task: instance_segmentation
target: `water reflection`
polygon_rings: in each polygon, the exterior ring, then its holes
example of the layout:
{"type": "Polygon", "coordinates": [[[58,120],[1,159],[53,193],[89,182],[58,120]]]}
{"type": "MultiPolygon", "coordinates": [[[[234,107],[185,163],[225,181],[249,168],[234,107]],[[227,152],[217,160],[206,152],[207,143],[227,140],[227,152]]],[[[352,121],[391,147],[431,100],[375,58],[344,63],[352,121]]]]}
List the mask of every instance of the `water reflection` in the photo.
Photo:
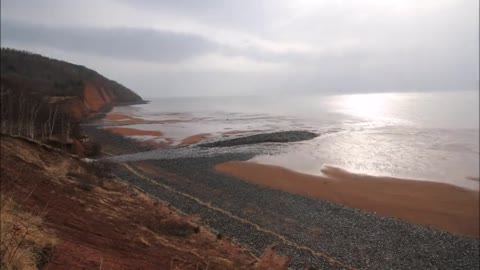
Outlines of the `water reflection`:
{"type": "Polygon", "coordinates": [[[375,119],[378,118],[384,118],[388,116],[392,116],[392,112],[398,103],[408,98],[408,96],[394,93],[377,93],[375,94],[359,94],[347,95],[333,96],[330,101],[331,102],[330,106],[339,112],[360,117],[375,119]]]}
{"type": "Polygon", "coordinates": [[[274,131],[298,129],[309,130],[321,133],[329,130],[334,132],[311,141],[287,145],[283,152],[275,155],[255,157],[254,161],[283,166],[305,173],[320,174],[323,164],[339,166],[352,171],[370,174],[415,178],[431,179],[453,183],[464,186],[478,186],[478,183],[464,179],[469,176],[478,177],[479,167],[479,104],[478,91],[454,92],[361,94],[336,96],[254,97],[227,97],[205,98],[165,99],[152,100],[150,104],[137,106],[117,107],[114,112],[133,114],[139,117],[151,119],[181,119],[178,123],[138,125],[134,128],[162,131],[165,136],[177,141],[191,135],[209,133],[211,139],[219,139],[231,131],[274,131]]]}
{"type": "Polygon", "coordinates": [[[474,144],[476,138],[478,142],[478,131],[469,130],[459,131],[450,131],[442,129],[423,130],[412,127],[403,126],[399,127],[386,127],[358,130],[345,131],[317,138],[313,140],[289,145],[282,153],[275,155],[263,155],[255,157],[251,161],[285,167],[300,172],[317,175],[322,175],[322,169],[324,165],[333,165],[357,173],[382,176],[391,176],[403,178],[420,179],[444,182],[464,187],[478,189],[479,183],[465,178],[469,176],[478,177],[479,167],[478,144],[474,144]]]}

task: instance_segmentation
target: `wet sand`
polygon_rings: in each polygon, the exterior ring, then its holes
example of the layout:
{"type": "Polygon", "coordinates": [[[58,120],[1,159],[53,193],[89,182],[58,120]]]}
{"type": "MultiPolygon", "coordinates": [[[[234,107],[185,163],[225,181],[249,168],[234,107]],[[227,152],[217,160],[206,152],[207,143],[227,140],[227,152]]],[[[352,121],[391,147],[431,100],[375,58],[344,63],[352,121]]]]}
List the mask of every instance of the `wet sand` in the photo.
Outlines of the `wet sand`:
{"type": "Polygon", "coordinates": [[[106,115],[105,119],[109,121],[109,122],[113,122],[125,124],[157,124],[170,123],[185,122],[185,120],[172,119],[160,120],[149,120],[137,117],[129,116],[124,114],[116,113],[110,113],[106,115]]]}
{"type": "Polygon", "coordinates": [[[253,132],[258,132],[267,131],[265,130],[231,130],[233,131],[222,132],[222,134],[227,135],[234,135],[253,132]]]}
{"type": "Polygon", "coordinates": [[[187,137],[182,140],[180,144],[182,146],[198,143],[199,142],[210,136],[210,134],[206,133],[201,133],[203,134],[198,134],[187,137]]]}
{"type": "Polygon", "coordinates": [[[156,148],[166,148],[170,147],[173,143],[173,140],[169,138],[164,138],[164,141],[159,141],[154,139],[144,140],[146,141],[142,141],[139,143],[146,146],[150,146],[156,148]]]}
{"type": "Polygon", "coordinates": [[[144,140],[139,140],[139,143],[146,146],[150,146],[156,148],[165,148],[170,146],[173,144],[173,140],[170,138],[163,138],[163,134],[161,131],[149,130],[142,130],[133,128],[123,127],[107,127],[106,130],[119,134],[123,136],[155,136],[156,138],[144,140]],[[164,141],[158,141],[161,137],[164,141]]]}
{"type": "Polygon", "coordinates": [[[328,167],[322,172],[328,177],[310,175],[299,173],[281,167],[248,162],[232,161],[216,165],[215,170],[221,173],[233,176],[252,183],[292,193],[299,194],[349,206],[355,208],[369,211],[381,216],[389,216],[417,224],[426,225],[455,234],[479,237],[479,192],[465,189],[446,184],[433,182],[397,179],[389,177],[378,177],[354,174],[336,168],[328,167]]]}
{"type": "Polygon", "coordinates": [[[122,114],[116,113],[110,113],[106,115],[106,119],[112,121],[130,121],[143,122],[146,120],[139,118],[133,117],[122,114]]]}
{"type": "MultiPolygon", "coordinates": [[[[133,128],[123,127],[106,127],[105,129],[112,132],[125,136],[152,136],[161,137],[164,135],[161,131],[153,130],[142,130],[133,128]]],[[[179,145],[184,146],[197,143],[212,135],[207,133],[201,133],[203,134],[198,134],[186,137],[187,138],[182,139],[179,145]]],[[[165,141],[159,142],[154,139],[145,140],[140,142],[141,143],[161,148],[171,146],[175,141],[171,138],[164,138],[165,141]]]]}
{"type": "Polygon", "coordinates": [[[133,128],[121,127],[107,127],[106,129],[110,131],[121,135],[128,136],[159,136],[157,137],[163,136],[163,133],[159,131],[149,130],[142,130],[133,128]]]}

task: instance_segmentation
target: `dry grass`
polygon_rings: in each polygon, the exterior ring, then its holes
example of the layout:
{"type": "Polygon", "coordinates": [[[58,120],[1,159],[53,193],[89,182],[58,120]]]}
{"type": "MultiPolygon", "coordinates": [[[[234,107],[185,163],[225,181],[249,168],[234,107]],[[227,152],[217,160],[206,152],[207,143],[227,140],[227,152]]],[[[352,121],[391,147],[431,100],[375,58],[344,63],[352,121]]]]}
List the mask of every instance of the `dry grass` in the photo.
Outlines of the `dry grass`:
{"type": "MultiPolygon", "coordinates": [[[[284,255],[280,255],[278,252],[279,246],[272,245],[268,247],[267,247],[257,263],[255,267],[255,270],[272,270],[287,269],[287,267],[289,263],[291,258],[288,258],[290,257],[284,255]]],[[[308,269],[310,268],[305,268],[308,269]]]]}
{"type": "MultiPolygon", "coordinates": [[[[185,216],[169,207],[167,203],[158,200],[124,182],[109,178],[110,165],[106,164],[93,164],[93,168],[75,159],[58,152],[49,152],[35,145],[31,145],[19,140],[2,137],[1,150],[2,158],[0,180],[2,187],[2,195],[7,194],[11,197],[2,196],[1,205],[1,269],[42,269],[42,265],[50,269],[194,269],[202,270],[227,269],[253,269],[258,259],[248,250],[223,237],[218,238],[205,227],[200,227],[200,216],[185,216]],[[45,227],[53,226],[61,244],[55,246],[54,256],[51,248],[55,241],[45,227]],[[42,207],[49,208],[48,215],[42,214],[35,210],[42,207]],[[18,151],[24,153],[19,159],[18,151]]],[[[267,260],[275,260],[275,268],[280,262],[270,255],[267,260]]]]}
{"type": "Polygon", "coordinates": [[[1,269],[9,270],[20,269],[24,270],[37,269],[48,260],[48,254],[52,249],[56,241],[52,233],[44,228],[42,218],[38,215],[34,215],[24,211],[9,197],[2,194],[1,199],[1,245],[0,249],[1,259],[1,269]]]}

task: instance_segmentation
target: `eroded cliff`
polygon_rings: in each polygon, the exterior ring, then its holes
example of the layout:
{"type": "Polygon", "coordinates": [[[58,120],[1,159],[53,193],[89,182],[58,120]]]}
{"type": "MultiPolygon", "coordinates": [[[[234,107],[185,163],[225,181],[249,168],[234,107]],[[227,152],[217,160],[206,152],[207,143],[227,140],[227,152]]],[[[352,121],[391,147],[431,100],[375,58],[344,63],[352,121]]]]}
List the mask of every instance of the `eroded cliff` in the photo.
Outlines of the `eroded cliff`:
{"type": "Polygon", "coordinates": [[[78,121],[92,114],[106,109],[113,105],[129,103],[139,103],[143,102],[142,98],[131,90],[120,84],[103,76],[95,71],[85,67],[27,52],[11,49],[1,48],[1,76],[2,92],[14,92],[18,95],[22,94],[23,96],[32,98],[42,102],[48,101],[48,104],[61,105],[62,109],[73,119],[78,121]]]}

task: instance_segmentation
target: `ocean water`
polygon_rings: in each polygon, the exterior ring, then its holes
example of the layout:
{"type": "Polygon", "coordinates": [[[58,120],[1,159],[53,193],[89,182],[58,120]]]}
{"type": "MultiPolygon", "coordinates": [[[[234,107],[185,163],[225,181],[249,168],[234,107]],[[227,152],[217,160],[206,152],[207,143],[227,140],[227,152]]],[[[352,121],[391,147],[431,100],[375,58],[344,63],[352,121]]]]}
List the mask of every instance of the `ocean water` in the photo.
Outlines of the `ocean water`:
{"type": "Polygon", "coordinates": [[[227,137],[264,132],[288,130],[309,130],[323,134],[313,140],[286,144],[279,153],[257,156],[251,161],[281,166],[300,172],[317,175],[321,175],[326,165],[342,168],[357,173],[444,182],[478,190],[479,182],[468,178],[479,178],[479,91],[457,91],[452,92],[357,94],[353,95],[323,96],[232,97],[200,97],[151,99],[149,104],[132,106],[116,107],[113,111],[150,120],[172,120],[168,123],[158,124],[135,124],[133,128],[163,131],[165,138],[169,138],[176,144],[188,136],[199,134],[208,134],[207,141],[227,137]]]}

